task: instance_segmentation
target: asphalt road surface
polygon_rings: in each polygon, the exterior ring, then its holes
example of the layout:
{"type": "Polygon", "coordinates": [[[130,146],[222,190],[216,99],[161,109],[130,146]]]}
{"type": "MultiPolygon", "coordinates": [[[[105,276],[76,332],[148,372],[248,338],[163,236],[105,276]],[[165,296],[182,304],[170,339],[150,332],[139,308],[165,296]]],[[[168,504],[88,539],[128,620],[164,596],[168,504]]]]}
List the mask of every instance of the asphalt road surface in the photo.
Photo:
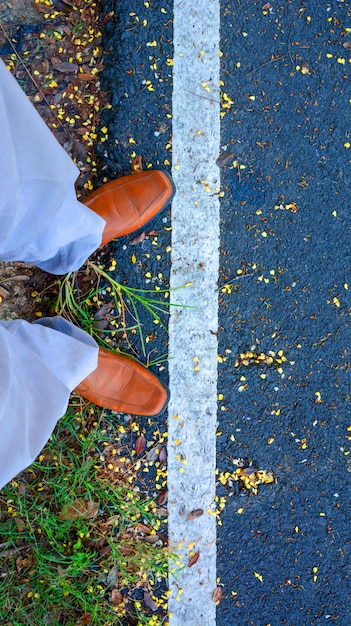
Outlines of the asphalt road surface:
{"type": "MultiPolygon", "coordinates": [[[[217,465],[219,509],[217,576],[224,595],[217,607],[217,626],[303,626],[330,623],[342,626],[350,625],[350,472],[351,468],[350,369],[351,280],[350,275],[351,13],[350,2],[221,0],[221,144],[218,164],[221,168],[221,239],[220,252],[218,349],[219,353],[217,465]],[[256,493],[234,474],[239,467],[247,481],[273,476],[274,481],[258,485],[256,493]]],[[[172,65],[172,2],[140,3],[134,15],[128,3],[118,2],[118,22],[108,34],[110,46],[106,60],[105,89],[110,92],[114,110],[106,118],[111,137],[105,157],[105,176],[129,173],[132,156],[143,155],[144,166],[171,168],[172,65]]],[[[164,252],[169,244],[170,214],[165,215],[156,226],[157,239],[148,238],[137,253],[138,263],[130,263],[131,249],[120,241],[115,250],[127,282],[143,288],[147,271],[151,285],[167,286],[171,257],[164,252]]],[[[152,346],[159,355],[167,350],[167,335],[151,326],[152,346]]],[[[106,10],[117,7],[107,1],[106,10]]]]}
{"type": "Polygon", "coordinates": [[[218,573],[224,586],[224,597],[218,608],[218,625],[291,626],[331,623],[346,626],[351,622],[350,597],[350,338],[351,305],[350,292],[350,46],[351,11],[349,2],[222,2],[222,88],[230,101],[222,121],[222,151],[232,152],[237,166],[222,167],[222,185],[226,192],[221,209],[222,247],[220,285],[230,285],[220,291],[220,352],[226,359],[219,367],[219,391],[223,396],[219,413],[218,464],[220,471],[233,471],[233,459],[250,459],[256,468],[273,471],[276,482],[259,486],[257,495],[236,489],[238,484],[223,486],[221,493],[226,499],[219,529],[218,573]],[[257,358],[260,353],[266,355],[276,353],[271,364],[257,358]]]}

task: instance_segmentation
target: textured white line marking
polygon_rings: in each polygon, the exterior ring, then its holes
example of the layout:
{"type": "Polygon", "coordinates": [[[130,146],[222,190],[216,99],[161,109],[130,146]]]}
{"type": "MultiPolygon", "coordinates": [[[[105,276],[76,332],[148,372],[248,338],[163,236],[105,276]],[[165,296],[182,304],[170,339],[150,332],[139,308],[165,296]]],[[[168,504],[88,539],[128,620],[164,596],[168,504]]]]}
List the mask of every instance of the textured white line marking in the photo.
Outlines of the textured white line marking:
{"type": "Polygon", "coordinates": [[[171,288],[191,282],[191,286],[171,294],[171,302],[189,305],[195,308],[172,307],[169,330],[170,353],[169,370],[171,397],[169,408],[169,451],[168,460],[170,553],[176,553],[184,568],[180,570],[176,563],[170,562],[170,586],[171,594],[169,598],[170,626],[215,626],[215,605],[211,597],[216,586],[216,520],[213,514],[215,491],[215,461],[217,394],[217,345],[218,305],[217,285],[219,257],[219,172],[215,162],[219,152],[220,129],[219,100],[219,0],[199,0],[195,2],[186,0],[182,2],[175,1],[174,12],[173,161],[173,176],[178,190],[172,206],[172,253],[171,288]],[[204,514],[187,522],[187,517],[193,509],[202,509],[204,514]],[[198,561],[189,568],[189,558],[199,550],[198,561]]]}

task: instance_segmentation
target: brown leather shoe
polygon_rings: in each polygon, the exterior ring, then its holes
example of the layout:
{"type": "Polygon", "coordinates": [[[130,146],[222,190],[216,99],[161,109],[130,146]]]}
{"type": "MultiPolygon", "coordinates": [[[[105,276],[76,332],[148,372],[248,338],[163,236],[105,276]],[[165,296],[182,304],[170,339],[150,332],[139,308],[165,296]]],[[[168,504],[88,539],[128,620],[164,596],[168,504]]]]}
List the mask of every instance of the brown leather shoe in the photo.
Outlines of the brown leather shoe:
{"type": "Polygon", "coordinates": [[[175,192],[175,188],[171,179],[165,172],[158,170],[150,170],[123,177],[105,184],[91,194],[83,201],[89,208],[97,213],[107,222],[103,234],[101,247],[112,240],[129,234],[144,226],[149,221],[160,211],[171,202],[175,192]]]}
{"type": "Polygon", "coordinates": [[[99,348],[98,367],[88,377],[83,380],[75,390],[78,394],[100,406],[122,413],[129,413],[142,416],[157,416],[166,408],[168,401],[168,390],[150,371],[137,362],[126,356],[109,352],[99,348]]]}

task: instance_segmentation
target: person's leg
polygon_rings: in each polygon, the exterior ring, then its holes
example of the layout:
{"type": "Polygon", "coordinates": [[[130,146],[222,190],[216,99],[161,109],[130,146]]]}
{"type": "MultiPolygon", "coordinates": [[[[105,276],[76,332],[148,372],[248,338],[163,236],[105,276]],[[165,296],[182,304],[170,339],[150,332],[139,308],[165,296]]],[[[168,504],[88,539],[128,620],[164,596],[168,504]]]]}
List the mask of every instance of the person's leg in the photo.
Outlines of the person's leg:
{"type": "Polygon", "coordinates": [[[103,219],[78,201],[75,196],[74,183],[79,173],[78,169],[50,131],[0,59],[0,130],[1,134],[0,161],[1,192],[0,197],[0,259],[4,261],[23,261],[34,264],[49,272],[60,274],[79,268],[91,253],[97,249],[101,242],[105,223],[103,219]]]}
{"type": "Polygon", "coordinates": [[[0,197],[0,259],[4,261],[24,261],[33,264],[50,273],[61,274],[78,269],[97,248],[118,237],[126,235],[142,227],[170,202],[174,193],[173,183],[165,173],[157,170],[151,170],[120,178],[104,185],[85,200],[83,204],[76,199],[74,185],[79,171],[44,123],[4,64],[0,59],[0,129],[2,140],[0,151],[0,174],[2,186],[0,197]]]}
{"type": "Polygon", "coordinates": [[[61,318],[50,318],[33,324],[20,320],[0,322],[0,489],[20,471],[26,468],[32,462],[48,440],[58,420],[66,411],[70,393],[80,381],[96,368],[98,357],[98,347],[94,340],[86,333],[61,318]]]}
{"type": "Polygon", "coordinates": [[[47,442],[57,422],[67,409],[70,393],[75,390],[89,401],[94,402],[100,406],[120,412],[155,417],[166,408],[168,397],[168,390],[149,370],[126,356],[107,352],[98,348],[97,344],[88,334],[60,317],[40,319],[32,324],[22,320],[0,321],[0,489],[19,472],[30,465],[47,442]]]}
{"type": "MultiPolygon", "coordinates": [[[[86,206],[77,201],[74,192],[74,183],[78,170],[50,132],[4,65],[0,60],[0,130],[3,140],[0,149],[0,175],[2,183],[0,198],[0,260],[26,261],[50,272],[59,274],[77,269],[98,246],[141,227],[170,202],[174,192],[172,181],[163,172],[145,172],[108,183],[88,198],[86,206]]],[[[66,409],[70,392],[77,386],[81,396],[113,410],[147,416],[156,415],[166,407],[168,393],[164,386],[147,370],[130,359],[101,352],[94,341],[87,334],[60,318],[54,318],[31,324],[24,321],[0,322],[0,488],[19,471],[29,465],[46,442],[57,421],[66,409]]]]}

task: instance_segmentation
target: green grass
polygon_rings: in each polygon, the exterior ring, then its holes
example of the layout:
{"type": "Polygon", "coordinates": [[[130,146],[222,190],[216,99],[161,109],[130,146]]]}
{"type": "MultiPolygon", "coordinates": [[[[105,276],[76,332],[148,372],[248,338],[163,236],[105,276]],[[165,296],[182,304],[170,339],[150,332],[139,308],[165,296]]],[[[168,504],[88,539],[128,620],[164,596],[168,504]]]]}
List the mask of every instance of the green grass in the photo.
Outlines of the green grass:
{"type": "MultiPolygon", "coordinates": [[[[167,509],[157,504],[157,495],[167,487],[167,472],[163,462],[157,458],[165,440],[157,426],[144,452],[139,457],[135,450],[135,438],[153,427],[152,420],[137,422],[130,417],[114,415],[75,397],[66,415],[59,422],[49,442],[34,464],[0,492],[0,623],[4,626],[28,624],[35,626],[77,625],[158,626],[167,624],[167,583],[169,558],[165,528],[167,509]],[[150,459],[150,449],[155,450],[150,459]]],[[[68,274],[56,284],[55,313],[62,315],[88,332],[105,348],[121,351],[121,346],[133,349],[136,336],[144,356],[146,348],[141,311],[149,315],[156,324],[166,327],[165,319],[169,312],[168,290],[139,290],[117,283],[103,267],[88,261],[82,271],[68,274]]],[[[166,354],[154,359],[158,364],[167,358],[166,354]]]]}
{"type": "Polygon", "coordinates": [[[116,341],[116,336],[120,335],[129,342],[129,335],[138,335],[143,356],[146,356],[146,349],[143,325],[141,319],[143,315],[148,314],[156,325],[160,325],[167,332],[166,320],[171,306],[184,306],[172,304],[168,301],[169,289],[163,289],[153,290],[133,288],[117,282],[103,267],[88,260],[85,267],[85,274],[89,276],[94,285],[85,292],[79,285],[85,280],[82,271],[69,273],[60,281],[55,307],[55,312],[77,324],[94,337],[97,342],[105,347],[115,347],[116,341]],[[113,318],[108,325],[110,329],[102,329],[99,323],[99,310],[106,305],[106,300],[114,310],[113,318]]]}
{"type": "Polygon", "coordinates": [[[126,626],[130,624],[155,626],[166,623],[168,554],[166,542],[149,543],[150,538],[157,538],[163,522],[155,500],[144,498],[135,483],[136,460],[126,451],[120,427],[114,418],[102,415],[100,419],[87,407],[83,413],[77,405],[62,419],[36,463],[5,487],[0,494],[0,568],[2,579],[0,590],[0,622],[4,625],[59,625],[92,624],[96,626],[113,624],[126,626]],[[149,610],[144,601],[144,593],[160,609],[149,610]],[[126,457],[131,462],[124,464],[126,457]]]}

